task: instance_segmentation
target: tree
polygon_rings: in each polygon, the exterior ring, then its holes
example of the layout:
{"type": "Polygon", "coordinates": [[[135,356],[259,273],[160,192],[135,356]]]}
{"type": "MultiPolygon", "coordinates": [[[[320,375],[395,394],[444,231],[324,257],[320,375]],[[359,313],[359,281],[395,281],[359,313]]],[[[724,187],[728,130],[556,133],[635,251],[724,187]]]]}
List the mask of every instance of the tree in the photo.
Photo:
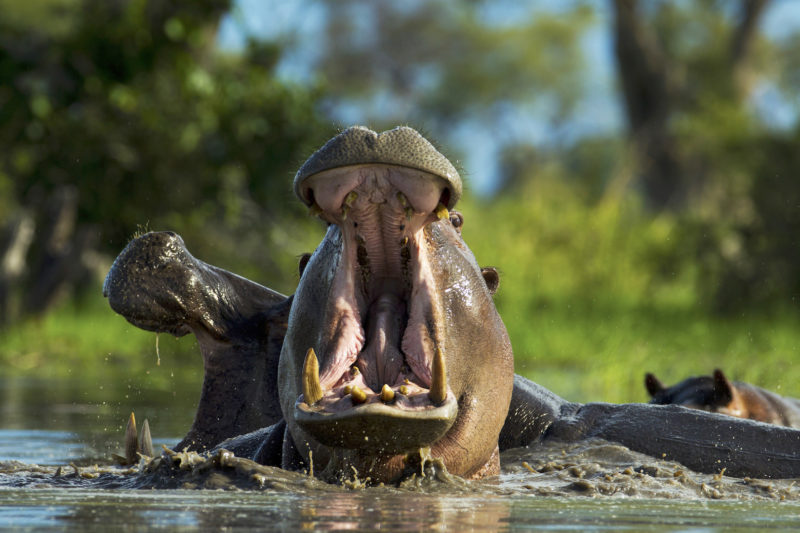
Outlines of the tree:
{"type": "Polygon", "coordinates": [[[0,18],[0,137],[0,186],[11,193],[0,219],[9,229],[5,249],[0,248],[0,259],[25,245],[19,230],[27,219],[36,227],[26,254],[24,275],[13,269],[0,276],[0,286],[19,285],[18,303],[0,302],[7,314],[42,312],[58,293],[86,276],[87,263],[79,273],[63,266],[80,264],[98,250],[116,254],[138,228],[171,229],[183,233],[200,256],[284,287],[291,287],[290,253],[280,259],[304,227],[305,213],[291,198],[291,176],[310,149],[331,131],[320,123],[315,107],[319,92],[315,87],[303,88],[278,81],[273,72],[278,46],[269,43],[253,44],[240,54],[226,54],[216,50],[216,28],[220,17],[230,8],[229,0],[171,1],[127,0],[108,2],[54,0],[39,4],[45,13],[14,8],[20,3],[6,2],[11,16],[0,18]],[[49,8],[64,18],[65,24],[39,24],[40,20],[56,20],[49,8]],[[59,218],[45,215],[57,203],[59,218]],[[57,235],[60,245],[53,246],[49,235],[57,235]]]}
{"type": "Polygon", "coordinates": [[[757,23],[767,5],[767,0],[743,0],[740,5],[741,14],[737,22],[729,23],[714,2],[699,2],[685,12],[663,1],[646,16],[637,0],[613,0],[615,48],[619,76],[628,124],[628,133],[637,155],[642,188],[646,198],[654,209],[685,207],[693,187],[702,186],[704,178],[693,165],[692,155],[683,150],[675,125],[680,114],[691,114],[707,103],[710,97],[740,108],[749,91],[749,61],[757,34],[757,23]],[[693,39],[697,43],[694,47],[685,44],[693,39]]]}

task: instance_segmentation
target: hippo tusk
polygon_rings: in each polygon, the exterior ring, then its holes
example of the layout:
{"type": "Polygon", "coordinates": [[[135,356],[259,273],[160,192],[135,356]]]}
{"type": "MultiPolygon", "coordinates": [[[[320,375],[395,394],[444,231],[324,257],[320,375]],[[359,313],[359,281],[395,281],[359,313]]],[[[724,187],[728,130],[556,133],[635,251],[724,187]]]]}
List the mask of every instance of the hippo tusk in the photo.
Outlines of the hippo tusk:
{"type": "Polygon", "coordinates": [[[323,395],[320,382],[319,373],[319,366],[317,358],[313,348],[309,348],[306,355],[303,367],[303,374],[302,378],[303,394],[305,401],[308,405],[312,405],[320,401],[323,395]]]}
{"type": "Polygon", "coordinates": [[[147,419],[145,419],[142,425],[142,428],[139,440],[139,445],[138,450],[141,455],[153,458],[154,454],[151,434],[149,426],[149,423],[147,419]]]}
{"type": "Polygon", "coordinates": [[[341,209],[342,219],[343,221],[346,220],[349,213],[354,203],[357,199],[359,195],[354,191],[350,191],[344,199],[343,204],[341,209]]]}
{"type": "Polygon", "coordinates": [[[366,393],[361,389],[357,386],[353,386],[353,387],[350,393],[351,398],[354,404],[360,404],[365,402],[367,398],[366,393]]]}
{"type": "Polygon", "coordinates": [[[403,208],[409,207],[409,203],[407,198],[402,192],[398,191],[396,196],[398,200],[398,201],[403,208]]]}
{"type": "Polygon", "coordinates": [[[130,415],[126,428],[125,435],[125,458],[129,464],[135,463],[137,460],[138,442],[135,418],[133,411],[130,415]]]}
{"type": "Polygon", "coordinates": [[[432,372],[432,377],[430,389],[428,395],[431,401],[435,405],[440,405],[445,401],[447,394],[447,389],[446,372],[444,356],[441,349],[437,348],[433,359],[432,372]]]}
{"type": "Polygon", "coordinates": [[[351,192],[347,194],[343,202],[347,207],[352,207],[353,203],[357,200],[359,194],[354,191],[351,191],[351,192]]]}
{"type": "Polygon", "coordinates": [[[447,208],[444,204],[440,203],[439,203],[434,211],[438,219],[441,220],[449,219],[449,212],[447,208]]]}
{"type": "Polygon", "coordinates": [[[380,396],[380,400],[385,403],[388,403],[394,400],[395,393],[388,385],[384,384],[381,390],[380,396]]]}

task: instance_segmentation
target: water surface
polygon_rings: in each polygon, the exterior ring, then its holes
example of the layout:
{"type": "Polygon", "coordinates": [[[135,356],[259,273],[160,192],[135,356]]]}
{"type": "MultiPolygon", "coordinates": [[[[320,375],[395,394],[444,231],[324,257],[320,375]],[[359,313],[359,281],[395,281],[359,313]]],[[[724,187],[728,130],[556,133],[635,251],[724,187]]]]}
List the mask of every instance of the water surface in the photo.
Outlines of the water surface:
{"type": "Polygon", "coordinates": [[[800,489],[791,481],[772,482],[695,474],[676,464],[655,460],[602,441],[572,445],[553,445],[503,454],[504,474],[498,479],[473,483],[418,478],[402,487],[363,487],[362,483],[326,484],[300,473],[284,472],[242,460],[224,465],[208,463],[188,467],[177,459],[150,476],[110,464],[110,453],[121,451],[125,420],[132,409],[140,420],[148,416],[156,443],[173,444],[189,428],[197,395],[193,384],[180,391],[136,390],[125,385],[101,388],[95,383],[0,379],[1,418],[0,441],[0,526],[32,530],[188,530],[230,527],[245,530],[455,531],[552,530],[568,531],[665,529],[678,531],[793,530],[800,528],[800,489]],[[171,476],[173,488],[152,490],[127,488],[171,476]]]}

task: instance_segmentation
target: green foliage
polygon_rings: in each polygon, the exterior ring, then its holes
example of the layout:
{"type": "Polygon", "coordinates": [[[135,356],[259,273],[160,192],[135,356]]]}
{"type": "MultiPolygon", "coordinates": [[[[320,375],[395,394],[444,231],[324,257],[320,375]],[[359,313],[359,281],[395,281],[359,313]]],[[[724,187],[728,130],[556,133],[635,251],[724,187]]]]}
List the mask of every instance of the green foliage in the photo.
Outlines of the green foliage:
{"type": "Polygon", "coordinates": [[[757,112],[751,102],[755,93],[771,87],[780,89],[782,111],[797,113],[797,84],[791,84],[797,72],[796,34],[775,42],[756,31],[749,40],[738,26],[748,6],[753,7],[755,3],[742,2],[723,7],[719,2],[655,2],[643,17],[665,59],[673,97],[666,133],[674,139],[680,171],[671,177],[677,188],[683,187],[689,199],[682,217],[681,240],[698,265],[697,292],[711,311],[735,314],[754,306],[794,307],[798,293],[798,255],[796,248],[796,201],[800,192],[795,177],[797,161],[789,147],[796,146],[799,137],[796,116],[794,129],[780,129],[770,122],[770,113],[757,112]]]}
{"type": "Polygon", "coordinates": [[[266,280],[285,289],[291,287],[292,257],[309,249],[304,237],[310,224],[291,191],[291,176],[312,148],[331,131],[321,126],[315,107],[319,90],[288,85],[277,80],[272,70],[277,53],[268,45],[253,45],[242,55],[223,55],[215,49],[217,19],[229,8],[228,0],[205,0],[198,2],[132,0],[125,2],[59,2],[59,8],[69,11],[70,30],[51,31],[22,16],[0,21],[0,144],[0,188],[10,179],[16,204],[33,204],[56,187],[68,184],[77,186],[80,194],[78,224],[93,226],[105,250],[116,254],[140,225],[180,232],[198,256],[247,273],[266,272],[266,280]]]}
{"type": "Polygon", "coordinates": [[[663,213],[655,216],[642,207],[641,199],[626,187],[625,164],[601,197],[592,197],[556,163],[549,163],[524,182],[524,186],[489,203],[469,197],[459,206],[464,215],[463,234],[481,264],[499,267],[502,281],[495,299],[515,350],[516,371],[574,401],[647,401],[643,382],[644,372],[654,372],[666,382],[674,382],[690,375],[708,374],[717,366],[737,378],[792,396],[800,396],[800,370],[793,363],[800,342],[799,313],[792,307],[727,316],[710,315],[697,288],[702,279],[691,244],[684,239],[692,223],[682,215],[663,213]]]}
{"type": "MultiPolygon", "coordinates": [[[[314,249],[323,231],[307,217],[291,192],[291,177],[307,155],[332,133],[319,111],[341,118],[353,106],[378,129],[406,122],[431,128],[435,137],[452,141],[471,127],[499,133],[505,191],[492,201],[467,197],[461,206],[466,218],[464,235],[482,264],[497,266],[503,278],[496,299],[515,346],[517,370],[572,400],[643,401],[642,374],[654,370],[666,383],[721,367],[732,376],[799,397],[800,370],[790,364],[800,344],[796,299],[800,293],[798,146],[800,130],[776,131],[749,107],[747,97],[758,82],[776,83],[796,109],[800,59],[797,35],[777,44],[758,36],[744,78],[736,76],[726,58],[734,19],[718,2],[655,2],[642,12],[673,67],[670,82],[681,89],[668,124],[687,173],[674,178],[692,185],[686,212],[649,213],[619,136],[583,140],[560,151],[520,144],[513,128],[522,109],[554,124],[568,119],[585,87],[586,63],[580,52],[580,39],[595,19],[583,2],[559,14],[530,10],[505,1],[520,16],[491,18],[493,2],[331,2],[309,84],[295,85],[276,78],[275,67],[287,51],[282,44],[252,41],[242,53],[222,54],[213,43],[218,19],[230,6],[229,0],[0,1],[0,225],[21,207],[35,205],[58,185],[77,185],[80,195],[79,224],[94,228],[104,252],[115,255],[138,228],[177,230],[196,256],[287,293],[295,288],[297,254],[314,249]],[[727,316],[708,315],[710,309],[729,311],[727,316]]],[[[149,375],[155,363],[155,336],[131,327],[107,308],[96,282],[89,295],[39,319],[29,319],[0,334],[0,364],[10,373],[97,373],[98,380],[128,372],[149,375]]],[[[173,364],[190,380],[201,378],[195,342],[161,337],[162,365],[173,364]]]]}
{"type": "Polygon", "coordinates": [[[43,378],[73,378],[90,381],[114,383],[128,376],[148,377],[155,385],[163,387],[178,374],[178,379],[195,383],[198,388],[202,375],[202,363],[196,342],[192,336],[177,339],[167,334],[159,335],[136,328],[110,310],[106,301],[99,292],[87,295],[80,301],[72,301],[40,318],[29,318],[10,328],[0,331],[0,364],[7,375],[32,375],[43,378]]]}
{"type": "Polygon", "coordinates": [[[411,121],[429,128],[442,139],[453,135],[453,121],[476,119],[485,127],[500,127],[522,108],[537,105],[550,120],[562,120],[573,108],[583,91],[582,74],[585,63],[578,46],[580,37],[594,19],[592,9],[579,4],[557,15],[510,2],[503,7],[519,14],[490,21],[489,11],[501,11],[494,2],[474,2],[456,3],[439,0],[412,4],[350,0],[344,2],[327,2],[326,45],[320,52],[316,65],[317,72],[328,81],[326,96],[332,107],[354,105],[378,127],[411,121]]]}
{"type": "MultiPolygon", "coordinates": [[[[527,182],[525,188],[491,203],[468,196],[459,207],[465,218],[463,234],[481,264],[496,266],[501,274],[500,287],[495,299],[513,344],[517,371],[572,401],[645,402],[644,372],[655,372],[664,382],[675,382],[690,375],[707,374],[719,366],[733,378],[748,381],[786,395],[800,397],[800,366],[793,364],[800,344],[800,315],[793,309],[762,311],[723,317],[707,314],[696,291],[697,268],[682,239],[684,222],[674,214],[651,215],[642,206],[639,198],[617,182],[603,198],[592,198],[575,182],[564,179],[564,169],[552,163],[527,182]]],[[[79,372],[83,378],[93,377],[103,383],[126,383],[138,391],[170,390],[178,380],[187,391],[199,391],[203,369],[195,340],[189,336],[177,340],[139,330],[109,310],[98,291],[36,320],[30,319],[0,333],[0,365],[10,374],[69,378],[79,372]]]]}

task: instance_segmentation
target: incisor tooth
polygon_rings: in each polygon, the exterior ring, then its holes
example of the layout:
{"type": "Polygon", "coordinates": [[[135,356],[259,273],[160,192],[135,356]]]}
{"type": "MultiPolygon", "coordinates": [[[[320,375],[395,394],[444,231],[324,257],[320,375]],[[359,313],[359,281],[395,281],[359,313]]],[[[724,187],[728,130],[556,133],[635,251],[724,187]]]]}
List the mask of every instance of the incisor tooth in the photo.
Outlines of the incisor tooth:
{"type": "Polygon", "coordinates": [[[350,393],[351,398],[354,404],[360,404],[365,402],[367,398],[366,393],[357,386],[353,386],[353,387],[350,393]]]}
{"type": "Polygon", "coordinates": [[[447,392],[446,372],[444,356],[442,350],[437,347],[432,366],[432,380],[430,389],[428,394],[429,398],[433,404],[438,405],[444,402],[446,398],[447,392]]]}
{"type": "Polygon", "coordinates": [[[380,396],[380,400],[385,403],[389,403],[393,400],[395,396],[394,392],[388,385],[384,384],[381,390],[380,396]]]}
{"type": "Polygon", "coordinates": [[[313,348],[309,348],[306,355],[303,367],[303,372],[302,383],[304,400],[309,405],[317,403],[323,397],[319,376],[319,366],[317,358],[313,348]]]}
{"type": "Polygon", "coordinates": [[[408,393],[408,389],[406,385],[401,385],[398,389],[398,391],[400,394],[407,395],[408,393]]]}

